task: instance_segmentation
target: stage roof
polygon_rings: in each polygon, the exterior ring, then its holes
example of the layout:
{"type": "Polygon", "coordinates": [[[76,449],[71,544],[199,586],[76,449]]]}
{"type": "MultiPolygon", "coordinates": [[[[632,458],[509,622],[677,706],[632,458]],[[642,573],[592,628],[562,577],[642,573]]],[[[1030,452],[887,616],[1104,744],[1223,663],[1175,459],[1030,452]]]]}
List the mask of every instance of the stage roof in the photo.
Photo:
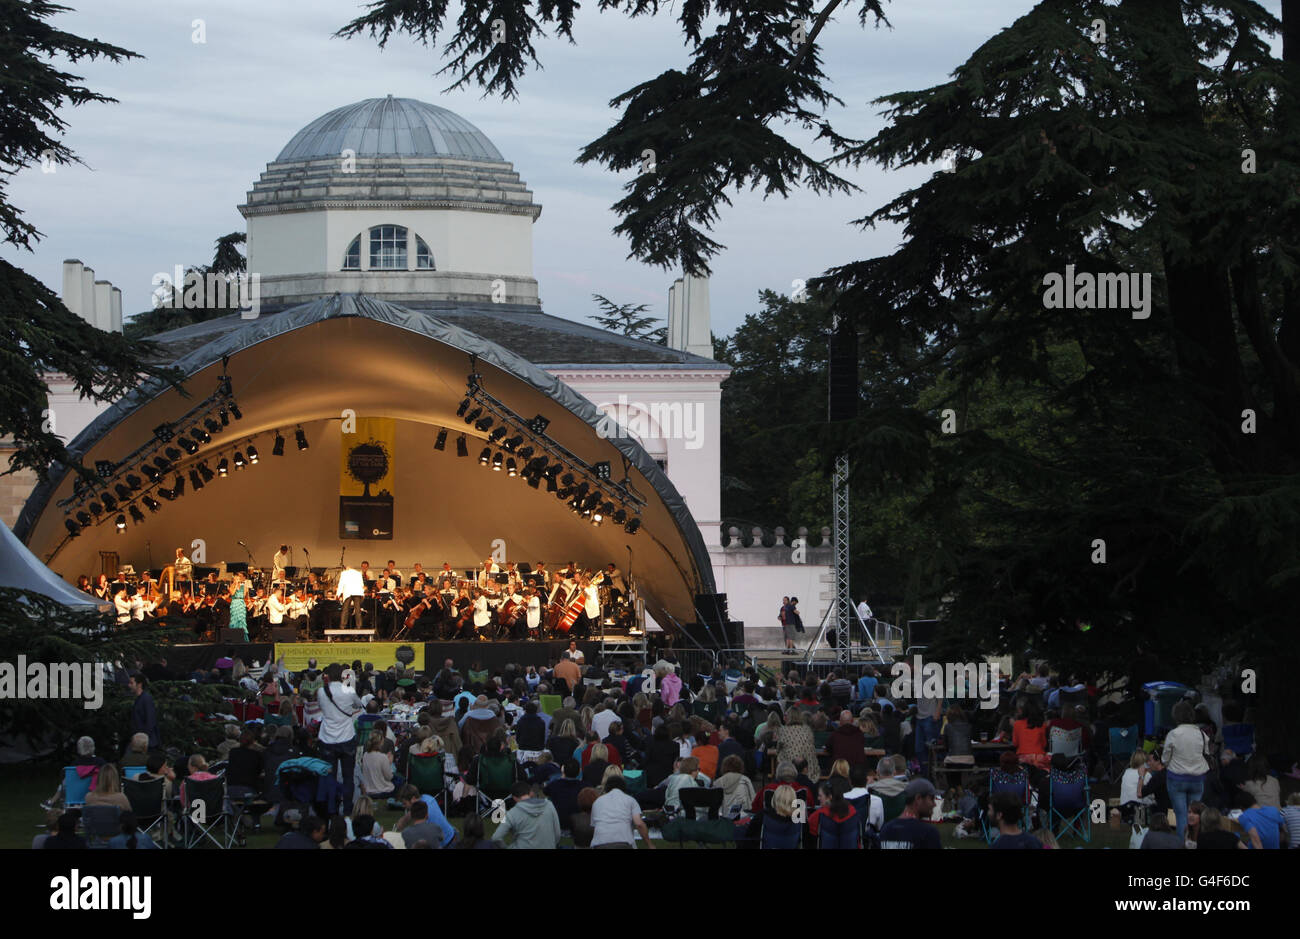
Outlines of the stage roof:
{"type": "Polygon", "coordinates": [[[290,544],[299,563],[334,567],[345,546],[350,564],[366,558],[376,570],[391,558],[407,569],[416,560],[432,571],[446,561],[460,568],[488,556],[499,538],[509,560],[557,564],[571,560],[592,568],[612,562],[635,578],[649,613],[662,625],[695,620],[693,594],[714,592],[713,574],[703,540],[680,494],[647,453],[630,437],[602,437],[596,429],[602,415],[589,401],[525,358],[446,319],[358,294],[328,297],[226,328],[175,361],[186,376],[188,399],[157,382],[140,387],[95,420],[69,447],[86,462],[119,461],[216,389],[224,357],[242,416],[180,466],[230,455],[254,436],[260,462],[179,498],[118,534],[110,518],[69,541],[57,502],[73,494],[72,479],[59,467],[32,493],[14,532],[66,579],[101,570],[100,552],[117,552],[121,563],[160,568],[171,559],[175,548],[201,542],[208,563],[248,560],[246,550],[265,568],[279,544],[290,544]],[[540,413],[551,420],[546,435],[589,464],[609,460],[616,481],[626,466],[629,483],[644,500],[641,531],[631,535],[610,522],[596,528],[569,511],[554,495],[480,466],[476,458],[488,437],[454,413],[465,394],[472,353],[485,390],[525,419],[540,413]],[[395,418],[395,527],[392,541],[340,541],[338,514],[341,419],[346,409],[359,416],[395,418]],[[288,438],[284,457],[270,455],[276,431],[288,438]],[[469,458],[457,457],[456,439],[463,432],[469,439],[469,458]],[[293,437],[300,424],[311,447],[299,453],[293,437]],[[450,429],[445,451],[433,449],[439,427],[450,429]]]}

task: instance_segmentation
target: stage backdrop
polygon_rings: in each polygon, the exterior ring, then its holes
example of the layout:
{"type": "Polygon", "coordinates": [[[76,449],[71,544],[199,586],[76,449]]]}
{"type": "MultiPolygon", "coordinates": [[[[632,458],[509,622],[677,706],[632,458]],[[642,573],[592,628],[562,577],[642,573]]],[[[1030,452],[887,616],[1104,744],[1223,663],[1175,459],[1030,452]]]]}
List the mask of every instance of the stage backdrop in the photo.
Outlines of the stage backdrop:
{"type": "Polygon", "coordinates": [[[420,671],[424,670],[425,656],[424,643],[373,642],[361,643],[357,642],[276,643],[274,653],[276,662],[283,656],[285,667],[294,673],[307,668],[309,659],[315,658],[320,669],[333,662],[348,664],[355,660],[373,664],[376,670],[384,670],[396,663],[420,671]]]}
{"type": "Polygon", "coordinates": [[[340,455],[339,539],[344,540],[393,540],[395,472],[394,461],[396,420],[389,418],[361,418],[345,416],[342,426],[343,438],[340,455]]]}

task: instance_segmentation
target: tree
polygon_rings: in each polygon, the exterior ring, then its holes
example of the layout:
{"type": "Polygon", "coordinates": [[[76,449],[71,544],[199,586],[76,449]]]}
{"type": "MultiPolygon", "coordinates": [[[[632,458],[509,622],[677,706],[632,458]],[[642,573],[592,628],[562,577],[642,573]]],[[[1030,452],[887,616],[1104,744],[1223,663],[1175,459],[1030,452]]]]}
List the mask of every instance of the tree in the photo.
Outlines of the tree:
{"type": "MultiPolygon", "coordinates": [[[[47,407],[47,373],[67,375],[78,394],[95,401],[113,401],[145,379],[161,376],[179,388],[179,377],[172,371],[149,363],[151,348],[113,333],[100,331],[69,311],[52,291],[17,266],[0,259],[0,357],[4,362],[5,380],[0,388],[0,436],[12,437],[15,447],[7,473],[29,468],[44,480],[52,462],[62,462],[90,475],[67,450],[47,407]]],[[[39,0],[22,3],[5,3],[0,11],[0,56],[5,64],[5,92],[0,102],[0,231],[8,244],[29,250],[42,235],[9,199],[8,179],[35,163],[49,171],[81,161],[59,138],[67,125],[58,112],[65,106],[116,102],[79,84],[81,77],[55,68],[51,61],[60,57],[71,63],[102,58],[116,63],[140,56],[123,48],[95,40],[87,40],[54,28],[45,21],[68,8],[39,0]]]]}
{"type": "Polygon", "coordinates": [[[183,326],[231,315],[232,309],[228,302],[224,305],[218,302],[221,298],[207,296],[208,274],[218,275],[227,282],[227,297],[234,296],[233,290],[240,277],[246,270],[247,259],[237,246],[246,243],[246,233],[237,231],[216,239],[213,261],[210,265],[194,265],[185,269],[186,280],[192,274],[197,275],[200,283],[190,291],[197,291],[201,298],[197,305],[189,304],[182,308],[175,308],[171,305],[174,294],[184,291],[184,283],[160,286],[155,294],[155,308],[134,315],[123,331],[129,338],[140,339],[183,326]]]}
{"type": "Polygon", "coordinates": [[[649,304],[618,304],[597,293],[592,296],[602,311],[587,317],[597,322],[604,329],[626,336],[660,344],[667,344],[667,327],[652,328],[652,324],[659,322],[659,317],[648,316],[649,304]]]}

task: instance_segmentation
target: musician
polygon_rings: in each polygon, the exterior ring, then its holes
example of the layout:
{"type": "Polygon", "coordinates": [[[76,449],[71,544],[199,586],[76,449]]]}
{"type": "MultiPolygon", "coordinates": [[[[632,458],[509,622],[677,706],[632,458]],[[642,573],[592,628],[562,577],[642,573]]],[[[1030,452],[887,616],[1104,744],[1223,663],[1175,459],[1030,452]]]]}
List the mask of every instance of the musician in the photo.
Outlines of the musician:
{"type": "Polygon", "coordinates": [[[374,582],[374,575],[371,573],[368,561],[362,561],[360,569],[360,573],[364,584],[368,585],[374,582]]]}
{"type": "Polygon", "coordinates": [[[627,596],[627,587],[621,571],[612,562],[607,565],[605,579],[609,585],[611,602],[617,603],[627,596]]]}
{"type": "Polygon", "coordinates": [[[395,568],[395,561],[389,560],[384,571],[380,575],[381,591],[390,593],[402,584],[403,580],[402,572],[395,568]]]}
{"type": "Polygon", "coordinates": [[[549,585],[551,577],[550,573],[546,567],[545,562],[539,561],[534,565],[533,573],[539,576],[542,585],[544,589],[549,585]]]}
{"type": "Polygon", "coordinates": [[[601,607],[600,605],[598,587],[590,578],[583,577],[580,581],[584,602],[583,614],[580,628],[583,636],[588,637],[599,628],[601,607]]]}
{"type": "Polygon", "coordinates": [[[315,602],[315,598],[308,594],[306,590],[300,589],[289,597],[288,610],[287,615],[292,625],[300,630],[306,627],[309,633],[310,629],[309,624],[311,609],[315,602]]]}
{"type": "Polygon", "coordinates": [[[342,605],[339,624],[339,629],[343,629],[348,618],[352,617],[355,629],[362,629],[362,603],[366,590],[364,572],[368,565],[363,561],[362,570],[346,566],[340,574],[336,595],[342,605]]]}
{"type": "Polygon", "coordinates": [[[77,583],[77,589],[89,595],[93,593],[93,588],[87,575],[79,575],[77,583]]]}
{"type": "Polygon", "coordinates": [[[97,576],[92,593],[99,600],[107,602],[114,602],[114,593],[110,586],[108,578],[106,574],[101,573],[97,576]]]}
{"type": "Polygon", "coordinates": [[[272,580],[276,582],[283,582],[286,578],[286,568],[291,565],[292,558],[288,545],[282,544],[277,552],[273,555],[273,567],[272,580]]]}
{"type": "Polygon", "coordinates": [[[535,638],[540,635],[541,615],[541,600],[539,588],[532,588],[529,592],[526,617],[526,624],[529,635],[535,638]]]}
{"type": "Polygon", "coordinates": [[[184,549],[178,547],[175,551],[175,559],[173,563],[174,578],[177,589],[192,588],[193,568],[193,562],[185,556],[184,549]]]}
{"type": "Polygon", "coordinates": [[[474,600],[473,626],[475,632],[482,636],[481,630],[487,627],[491,621],[491,615],[488,610],[488,601],[486,593],[480,591],[474,600]]]}
{"type": "Polygon", "coordinates": [[[426,578],[421,562],[415,562],[413,573],[408,586],[414,587],[422,578],[426,578]]]}
{"type": "Polygon", "coordinates": [[[143,571],[138,585],[142,596],[146,599],[152,599],[158,591],[156,582],[153,581],[149,570],[143,571]]]}
{"type": "Polygon", "coordinates": [[[132,617],[132,601],[128,598],[126,585],[123,583],[118,585],[117,591],[113,594],[112,599],[115,609],[117,626],[127,625],[132,617]]]}
{"type": "Polygon", "coordinates": [[[286,615],[290,613],[291,605],[284,592],[284,588],[280,587],[271,593],[267,599],[265,606],[268,624],[272,628],[283,625],[286,615]]]}
{"type": "Polygon", "coordinates": [[[381,616],[386,615],[391,619],[392,627],[389,635],[395,635],[400,622],[404,617],[405,606],[403,600],[404,595],[403,588],[395,585],[392,590],[387,591],[381,598],[379,609],[381,616]]]}
{"type": "Polygon", "coordinates": [[[129,599],[130,613],[131,619],[137,622],[143,622],[146,614],[150,614],[151,620],[153,611],[157,608],[157,603],[150,599],[145,592],[145,581],[135,588],[135,592],[129,599]]]}

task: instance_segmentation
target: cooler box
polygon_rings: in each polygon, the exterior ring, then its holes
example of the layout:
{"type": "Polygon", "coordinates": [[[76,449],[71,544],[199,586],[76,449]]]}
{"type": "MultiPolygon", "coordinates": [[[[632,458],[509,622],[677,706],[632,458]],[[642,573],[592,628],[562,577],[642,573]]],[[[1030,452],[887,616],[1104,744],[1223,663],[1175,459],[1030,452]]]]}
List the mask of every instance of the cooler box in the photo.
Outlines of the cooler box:
{"type": "Polygon", "coordinates": [[[1172,710],[1175,704],[1186,697],[1194,689],[1180,683],[1169,681],[1148,682],[1142,686],[1145,697],[1143,704],[1144,724],[1143,732],[1147,735],[1156,735],[1164,730],[1172,729],[1174,725],[1172,718],[1172,710]]]}

